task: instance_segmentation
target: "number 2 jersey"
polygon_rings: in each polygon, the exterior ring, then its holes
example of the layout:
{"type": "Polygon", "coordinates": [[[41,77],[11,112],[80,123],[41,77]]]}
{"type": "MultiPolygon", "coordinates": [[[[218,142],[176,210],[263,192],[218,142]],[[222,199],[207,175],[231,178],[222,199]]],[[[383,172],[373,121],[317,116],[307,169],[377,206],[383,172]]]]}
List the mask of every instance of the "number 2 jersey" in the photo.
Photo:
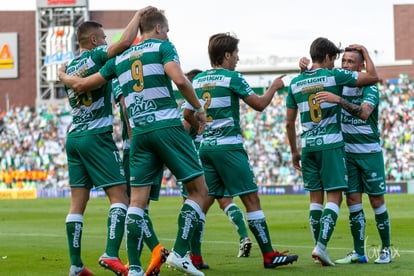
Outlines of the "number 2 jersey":
{"type": "Polygon", "coordinates": [[[302,131],[301,135],[302,151],[306,152],[315,151],[320,151],[344,146],[344,142],[341,130],[341,108],[338,104],[330,103],[319,103],[315,97],[318,92],[323,91],[328,91],[340,96],[342,96],[342,92],[343,86],[354,86],[359,73],[341,69],[332,69],[318,68],[318,69],[303,72],[292,80],[288,90],[286,102],[286,107],[294,109],[298,109],[300,118],[302,131]]]}
{"type": "MultiPolygon", "coordinates": [[[[228,150],[243,149],[242,135],[240,125],[240,100],[252,95],[254,92],[239,72],[220,68],[216,68],[205,71],[197,75],[193,80],[192,84],[199,99],[206,112],[206,128],[203,134],[203,138],[200,147],[200,151],[211,150],[228,150]]],[[[185,108],[194,109],[187,102],[185,108]]]]}

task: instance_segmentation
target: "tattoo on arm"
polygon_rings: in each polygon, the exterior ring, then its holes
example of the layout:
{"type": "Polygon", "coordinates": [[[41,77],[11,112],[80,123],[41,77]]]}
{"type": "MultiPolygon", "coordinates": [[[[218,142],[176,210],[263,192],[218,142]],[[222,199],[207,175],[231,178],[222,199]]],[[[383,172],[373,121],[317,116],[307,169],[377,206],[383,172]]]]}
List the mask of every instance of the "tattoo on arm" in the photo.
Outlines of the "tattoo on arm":
{"type": "Polygon", "coordinates": [[[345,109],[348,112],[354,116],[360,117],[363,111],[362,107],[359,105],[351,103],[345,99],[344,98],[340,98],[340,104],[344,110],[345,109]]]}

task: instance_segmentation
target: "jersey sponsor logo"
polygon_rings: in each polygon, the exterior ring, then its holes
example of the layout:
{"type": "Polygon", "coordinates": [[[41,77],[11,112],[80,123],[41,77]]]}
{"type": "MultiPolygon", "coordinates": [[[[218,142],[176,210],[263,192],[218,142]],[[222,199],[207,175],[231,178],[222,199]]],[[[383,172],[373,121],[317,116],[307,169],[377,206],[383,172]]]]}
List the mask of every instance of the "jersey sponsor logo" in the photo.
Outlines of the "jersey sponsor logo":
{"type": "Polygon", "coordinates": [[[324,90],[324,85],[320,85],[322,84],[318,85],[314,85],[309,87],[304,87],[302,91],[302,94],[312,93],[316,93],[324,90]]]}
{"type": "Polygon", "coordinates": [[[93,115],[89,111],[84,109],[85,108],[80,108],[79,111],[79,115],[73,117],[73,123],[75,124],[86,123],[92,120],[93,119],[93,115]]]}
{"type": "Polygon", "coordinates": [[[364,125],[368,124],[367,123],[367,120],[365,120],[353,117],[354,116],[346,116],[343,112],[342,117],[342,122],[345,124],[351,124],[355,126],[364,125]]]}
{"type": "Polygon", "coordinates": [[[299,87],[305,87],[314,84],[314,85],[319,84],[323,84],[327,82],[327,77],[325,76],[320,76],[318,77],[310,78],[300,81],[297,82],[296,85],[299,89],[299,87]]]}
{"type": "Polygon", "coordinates": [[[153,100],[144,100],[144,97],[141,95],[139,95],[134,97],[134,101],[133,105],[131,109],[131,116],[134,117],[139,114],[146,112],[156,111],[157,106],[153,100]]]}
{"type": "Polygon", "coordinates": [[[326,127],[317,127],[317,128],[310,130],[305,133],[303,133],[303,137],[312,137],[320,135],[323,135],[327,133],[327,131],[326,127]]]}
{"type": "MultiPolygon", "coordinates": [[[[141,44],[134,46],[136,47],[131,48],[131,50],[132,52],[137,51],[141,51],[148,48],[152,48],[154,47],[154,43],[152,42],[146,42],[141,44]]],[[[138,54],[141,55],[142,55],[142,53],[138,54]]]]}
{"type": "Polygon", "coordinates": [[[148,123],[152,123],[156,120],[154,115],[152,114],[147,116],[146,115],[145,121],[148,123]]]}
{"type": "Polygon", "coordinates": [[[81,71],[87,70],[87,67],[84,66],[88,64],[88,59],[82,59],[84,60],[80,60],[79,63],[71,65],[67,70],[67,74],[72,75],[77,74],[75,75],[82,76],[82,74],[76,71],[83,70],[81,71]]]}
{"type": "Polygon", "coordinates": [[[201,77],[196,81],[199,82],[212,82],[223,81],[225,77],[221,75],[214,75],[210,76],[201,77]]]}
{"type": "Polygon", "coordinates": [[[316,140],[315,138],[316,145],[319,146],[323,145],[324,142],[322,138],[317,138],[316,140]]]}
{"type": "Polygon", "coordinates": [[[324,144],[323,138],[319,137],[315,138],[307,138],[306,141],[306,147],[311,147],[320,146],[324,144]]]}

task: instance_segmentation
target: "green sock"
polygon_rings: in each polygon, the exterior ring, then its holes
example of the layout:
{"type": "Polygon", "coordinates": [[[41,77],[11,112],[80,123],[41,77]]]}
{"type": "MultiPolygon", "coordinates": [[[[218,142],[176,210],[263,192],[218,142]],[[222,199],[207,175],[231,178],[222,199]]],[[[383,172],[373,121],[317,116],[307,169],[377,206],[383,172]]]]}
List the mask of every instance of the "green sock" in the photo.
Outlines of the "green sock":
{"type": "Polygon", "coordinates": [[[390,246],[390,224],[389,215],[385,207],[385,205],[382,206],[374,210],[375,214],[375,218],[377,229],[381,239],[382,243],[382,248],[386,247],[389,248],[390,246]]]}
{"type": "Polygon", "coordinates": [[[326,246],[327,246],[328,243],[333,233],[336,223],[338,217],[339,207],[335,203],[329,202],[326,205],[321,217],[320,224],[320,229],[318,238],[317,242],[318,242],[326,246]]]}
{"type": "Polygon", "coordinates": [[[159,243],[159,241],[155,232],[154,233],[153,225],[148,213],[148,212],[147,208],[144,212],[144,219],[145,225],[143,225],[143,238],[144,242],[149,248],[151,252],[159,243]]]}
{"type": "Polygon", "coordinates": [[[315,245],[317,241],[319,236],[320,228],[320,220],[322,216],[323,209],[323,205],[321,204],[315,203],[311,203],[310,205],[309,218],[309,223],[311,232],[315,245]]]}
{"type": "Polygon", "coordinates": [[[239,239],[241,240],[246,237],[248,237],[247,229],[246,224],[243,213],[239,207],[235,204],[233,204],[235,203],[231,204],[224,210],[230,221],[234,226],[239,235],[239,239]]]}
{"type": "Polygon", "coordinates": [[[262,210],[257,210],[259,211],[250,212],[246,214],[248,224],[249,228],[255,237],[255,238],[258,243],[262,253],[266,253],[273,252],[274,250],[271,241],[269,233],[268,228],[264,214],[262,210]]]}
{"type": "Polygon", "coordinates": [[[191,200],[187,199],[182,206],[178,218],[178,230],[176,240],[174,246],[174,251],[182,257],[186,255],[186,254],[190,249],[190,242],[199,223],[201,216],[204,221],[204,215],[199,205],[195,202],[191,200]]]}
{"type": "Polygon", "coordinates": [[[140,257],[142,248],[143,238],[143,226],[144,224],[143,220],[144,212],[142,209],[135,207],[129,207],[128,210],[126,220],[126,230],[127,236],[126,243],[128,259],[130,266],[136,267],[141,266],[140,257]]]}
{"type": "Polygon", "coordinates": [[[361,255],[365,255],[364,244],[364,240],[366,221],[363,209],[362,208],[362,204],[358,204],[349,207],[350,211],[349,218],[351,234],[352,234],[354,246],[354,250],[359,254],[361,255]]]}
{"type": "Polygon", "coordinates": [[[74,265],[82,268],[83,264],[81,257],[81,243],[83,223],[83,216],[80,214],[68,214],[66,218],[66,231],[68,243],[69,252],[70,260],[71,265],[74,265]]]}
{"type": "Polygon", "coordinates": [[[119,249],[123,239],[125,227],[125,223],[126,213],[127,206],[121,203],[115,203],[111,205],[108,216],[107,225],[108,229],[107,238],[106,255],[113,257],[119,257],[119,249]]]}
{"type": "Polygon", "coordinates": [[[200,219],[198,224],[191,239],[190,246],[190,250],[192,254],[199,256],[201,256],[201,245],[203,234],[205,221],[201,219],[200,219]]]}

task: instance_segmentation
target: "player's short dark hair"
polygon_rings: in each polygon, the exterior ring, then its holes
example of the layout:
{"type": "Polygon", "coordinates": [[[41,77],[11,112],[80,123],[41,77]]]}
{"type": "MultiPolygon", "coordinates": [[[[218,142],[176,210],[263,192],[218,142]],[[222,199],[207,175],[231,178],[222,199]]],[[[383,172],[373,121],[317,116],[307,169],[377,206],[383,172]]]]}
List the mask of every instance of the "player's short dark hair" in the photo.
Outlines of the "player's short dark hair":
{"type": "Polygon", "coordinates": [[[233,35],[229,33],[219,33],[211,36],[209,40],[208,50],[210,61],[211,66],[222,65],[224,59],[225,53],[230,52],[228,53],[233,53],[238,47],[239,39],[233,35]]]}
{"type": "Polygon", "coordinates": [[[79,44],[83,45],[82,44],[82,42],[86,41],[92,33],[93,33],[98,29],[99,29],[103,27],[102,24],[99,23],[94,21],[85,21],[78,27],[77,32],[77,37],[79,44]]]}
{"type": "Polygon", "coordinates": [[[192,81],[195,76],[202,72],[202,70],[197,69],[193,69],[191,70],[185,74],[187,78],[191,81],[192,81]]]}
{"type": "Polygon", "coordinates": [[[317,62],[322,63],[327,55],[331,58],[334,57],[338,58],[340,53],[344,52],[343,51],[340,47],[336,46],[333,42],[323,37],[319,37],[312,42],[310,49],[310,55],[313,63],[317,62]]]}
{"type": "Polygon", "coordinates": [[[363,62],[365,61],[364,57],[362,53],[362,51],[356,49],[351,47],[346,47],[344,50],[344,52],[348,52],[357,53],[362,63],[363,62]]]}

